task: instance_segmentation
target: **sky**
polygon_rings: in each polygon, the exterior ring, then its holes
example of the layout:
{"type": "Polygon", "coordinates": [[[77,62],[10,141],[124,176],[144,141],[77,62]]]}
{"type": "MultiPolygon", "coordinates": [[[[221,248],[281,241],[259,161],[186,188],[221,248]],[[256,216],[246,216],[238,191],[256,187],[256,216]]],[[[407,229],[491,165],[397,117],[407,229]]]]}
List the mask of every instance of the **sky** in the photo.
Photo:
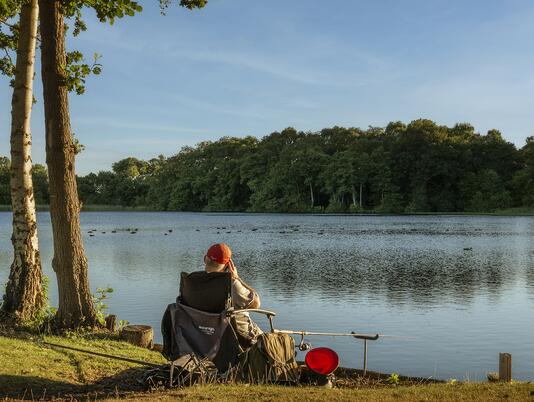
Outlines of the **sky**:
{"type": "MultiPolygon", "coordinates": [[[[450,126],[458,122],[470,122],[480,134],[494,128],[502,132],[504,138],[520,147],[524,145],[526,137],[534,134],[534,4],[532,0],[327,0],[210,0],[204,9],[192,12],[174,5],[162,17],[156,0],[141,1],[144,11],[136,16],[118,20],[112,26],[98,22],[92,10],[83,11],[88,30],[76,38],[68,37],[68,49],[80,49],[90,60],[94,52],[102,55],[103,74],[87,79],[85,95],[70,95],[72,130],[86,149],[77,157],[77,172],[82,175],[111,168],[112,163],[129,156],[145,159],[176,154],[181,147],[226,136],[255,136],[259,138],[290,126],[302,131],[315,131],[336,125],[351,127],[385,126],[390,120],[408,122],[422,117],[450,126]]],[[[32,113],[33,157],[34,163],[44,163],[44,121],[38,60],[35,87],[37,102],[32,113]]],[[[0,78],[0,155],[9,155],[11,89],[6,78],[0,78]]]]}

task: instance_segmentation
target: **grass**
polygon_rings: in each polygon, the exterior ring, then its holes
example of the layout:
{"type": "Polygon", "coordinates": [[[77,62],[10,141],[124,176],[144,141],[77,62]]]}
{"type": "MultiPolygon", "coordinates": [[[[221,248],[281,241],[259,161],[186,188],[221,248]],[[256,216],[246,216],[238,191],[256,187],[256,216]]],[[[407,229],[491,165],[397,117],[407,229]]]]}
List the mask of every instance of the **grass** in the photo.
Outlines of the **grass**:
{"type": "Polygon", "coordinates": [[[483,401],[487,402],[516,401],[534,401],[534,385],[522,383],[516,384],[463,384],[421,385],[372,388],[340,388],[328,389],[320,387],[288,387],[268,385],[257,386],[231,385],[194,386],[187,389],[153,393],[149,395],[132,394],[126,397],[126,400],[134,400],[145,399],[161,401],[172,401],[176,400],[189,401],[207,400],[212,401],[241,401],[248,400],[258,402],[279,400],[284,401],[367,401],[371,402],[410,401],[483,401]]]}
{"type": "Polygon", "coordinates": [[[160,364],[165,362],[160,353],[136,347],[118,340],[116,336],[100,334],[86,335],[74,335],[69,337],[49,336],[37,336],[25,333],[4,333],[0,338],[0,397],[21,398],[24,394],[45,395],[83,394],[90,392],[108,393],[118,388],[130,391],[140,389],[136,382],[143,366],[134,363],[124,362],[47,345],[42,342],[47,342],[102,353],[160,364]]]}
{"type": "Polygon", "coordinates": [[[279,400],[304,401],[352,401],[356,400],[375,401],[498,401],[506,400],[534,401],[534,384],[526,383],[425,383],[400,376],[399,385],[389,385],[386,381],[355,376],[355,370],[342,370],[338,372],[338,387],[331,389],[309,386],[288,387],[271,385],[216,385],[194,386],[183,389],[159,390],[147,393],[136,381],[146,368],[138,364],[124,362],[47,345],[43,341],[76,348],[130,358],[158,364],[165,362],[159,353],[136,347],[120,341],[114,335],[98,334],[64,336],[39,336],[26,333],[9,332],[0,330],[0,399],[14,400],[18,398],[39,399],[63,398],[70,400],[115,400],[119,398],[127,400],[149,400],[170,401],[178,399],[188,401],[204,400],[217,401],[232,401],[253,400],[257,402],[279,400]]]}

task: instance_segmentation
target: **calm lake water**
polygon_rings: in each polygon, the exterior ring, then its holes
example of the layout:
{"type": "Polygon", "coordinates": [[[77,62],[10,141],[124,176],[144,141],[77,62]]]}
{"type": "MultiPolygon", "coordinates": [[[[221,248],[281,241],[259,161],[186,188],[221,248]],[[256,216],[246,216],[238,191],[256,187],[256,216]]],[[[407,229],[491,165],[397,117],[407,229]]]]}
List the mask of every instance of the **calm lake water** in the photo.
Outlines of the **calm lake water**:
{"type": "MultiPolygon", "coordinates": [[[[204,252],[211,243],[225,241],[233,248],[240,275],[259,291],[264,308],[276,311],[275,325],[282,329],[305,329],[311,331],[352,331],[412,337],[407,339],[385,337],[369,344],[369,369],[428,377],[484,380],[487,372],[498,370],[498,352],[512,352],[514,379],[534,379],[534,217],[412,216],[330,216],[231,214],[88,212],[81,217],[92,288],[111,286],[115,290],[109,301],[109,311],[130,322],[153,325],[158,341],[160,320],[167,303],[173,303],[179,288],[179,272],[201,269],[204,252]],[[127,228],[138,228],[138,234],[130,234],[127,228]],[[98,230],[93,238],[87,232],[91,229],[98,230]]],[[[362,367],[363,342],[348,338],[308,337],[313,346],[331,346],[338,352],[343,366],[362,367]]],[[[50,267],[52,252],[51,227],[48,213],[40,213],[38,218],[41,251],[45,273],[50,276],[52,304],[56,303],[55,278],[50,267]]],[[[11,213],[0,213],[0,283],[6,282],[11,261],[11,213]]]]}

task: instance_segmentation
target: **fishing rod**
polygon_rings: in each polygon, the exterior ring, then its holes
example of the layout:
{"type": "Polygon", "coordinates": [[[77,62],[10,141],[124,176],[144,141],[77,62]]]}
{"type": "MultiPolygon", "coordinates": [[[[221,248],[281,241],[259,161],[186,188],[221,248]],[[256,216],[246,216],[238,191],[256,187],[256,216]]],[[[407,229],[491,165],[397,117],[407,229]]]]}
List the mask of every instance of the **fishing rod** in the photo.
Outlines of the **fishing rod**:
{"type": "Polygon", "coordinates": [[[274,333],[279,333],[292,334],[306,336],[310,335],[317,336],[346,336],[353,337],[358,339],[371,340],[377,340],[382,335],[378,334],[371,335],[367,334],[359,334],[354,332],[348,333],[324,332],[316,332],[301,330],[284,330],[274,329],[274,333]]]}
{"type": "Polygon", "coordinates": [[[376,340],[380,338],[402,339],[405,340],[415,340],[416,338],[412,336],[386,335],[388,334],[376,334],[372,335],[368,334],[361,334],[354,332],[347,333],[327,332],[317,332],[302,330],[282,330],[274,329],[274,332],[299,335],[309,336],[307,335],[318,336],[338,336],[353,337],[359,339],[376,340]]]}
{"type": "Polygon", "coordinates": [[[237,309],[231,308],[226,311],[230,316],[235,314],[254,313],[260,313],[268,317],[271,332],[286,333],[285,334],[323,336],[342,336],[351,337],[364,340],[376,340],[380,338],[387,338],[412,340],[416,337],[379,334],[362,334],[352,331],[349,333],[327,332],[317,332],[301,330],[280,330],[274,328],[273,319],[277,314],[273,311],[261,309],[237,309]]]}

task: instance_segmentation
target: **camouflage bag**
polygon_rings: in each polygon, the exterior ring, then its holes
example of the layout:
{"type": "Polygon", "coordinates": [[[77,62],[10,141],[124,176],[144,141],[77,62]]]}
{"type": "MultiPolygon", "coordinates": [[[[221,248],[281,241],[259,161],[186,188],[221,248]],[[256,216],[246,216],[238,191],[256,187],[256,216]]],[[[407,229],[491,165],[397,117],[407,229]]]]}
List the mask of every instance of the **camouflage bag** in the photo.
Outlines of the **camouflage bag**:
{"type": "Polygon", "coordinates": [[[258,336],[257,341],[253,346],[241,355],[241,378],[245,381],[253,383],[294,383],[298,382],[300,375],[299,367],[295,359],[295,343],[293,338],[287,334],[275,333],[264,333],[258,336]]]}

